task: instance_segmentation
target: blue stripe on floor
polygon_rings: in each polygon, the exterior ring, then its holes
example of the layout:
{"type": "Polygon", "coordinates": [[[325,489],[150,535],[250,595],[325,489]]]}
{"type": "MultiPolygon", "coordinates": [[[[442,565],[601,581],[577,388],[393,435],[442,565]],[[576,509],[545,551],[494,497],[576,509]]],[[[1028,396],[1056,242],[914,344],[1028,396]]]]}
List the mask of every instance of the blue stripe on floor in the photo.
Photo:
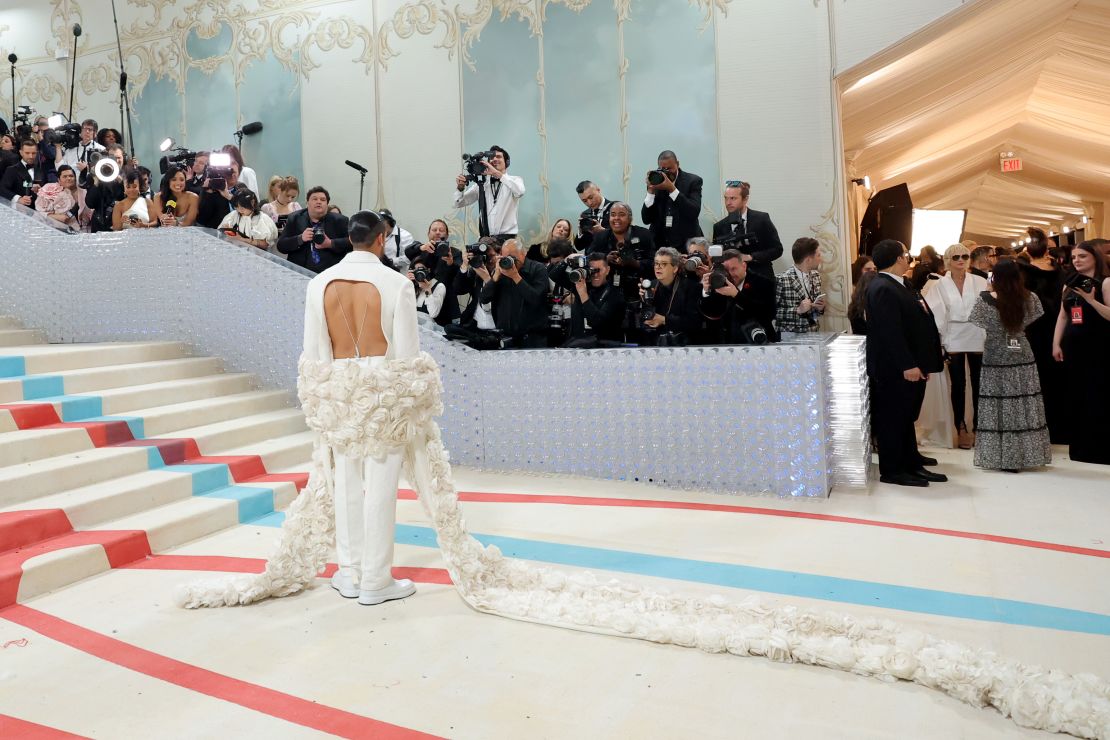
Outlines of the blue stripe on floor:
{"type": "Polygon", "coordinates": [[[236,501],[238,506],[238,517],[240,523],[246,523],[274,513],[274,490],[269,488],[232,485],[201,494],[204,497],[226,499],[236,501]]]}
{"type": "MultiPolygon", "coordinates": [[[[563,565],[695,582],[740,589],[959,618],[1110,636],[1110,615],[1082,611],[1027,602],[928,589],[715,562],[700,561],[639,553],[481,534],[475,534],[483,544],[497,546],[506,556],[563,565]]],[[[396,543],[425,547],[438,547],[432,528],[397,524],[396,543]]],[[[279,513],[252,523],[258,525],[281,527],[283,516],[279,513]]]]}
{"type": "Polygon", "coordinates": [[[26,374],[25,369],[25,360],[23,356],[0,356],[0,378],[10,378],[23,376],[26,374]]]}
{"type": "Polygon", "coordinates": [[[62,377],[45,375],[24,376],[21,380],[24,400],[35,400],[44,398],[64,395],[64,382],[62,377]]]}

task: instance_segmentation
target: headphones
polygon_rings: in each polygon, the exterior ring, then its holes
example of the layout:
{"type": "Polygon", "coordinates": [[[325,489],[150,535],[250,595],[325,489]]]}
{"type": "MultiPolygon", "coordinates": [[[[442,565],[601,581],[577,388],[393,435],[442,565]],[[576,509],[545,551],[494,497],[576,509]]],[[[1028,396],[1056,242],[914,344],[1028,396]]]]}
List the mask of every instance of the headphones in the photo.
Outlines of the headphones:
{"type": "Polygon", "coordinates": [[[348,236],[353,244],[368,244],[372,242],[372,235],[376,236],[375,231],[381,231],[377,228],[382,224],[383,220],[379,214],[373,211],[365,210],[354,213],[350,218],[348,224],[348,236]]]}

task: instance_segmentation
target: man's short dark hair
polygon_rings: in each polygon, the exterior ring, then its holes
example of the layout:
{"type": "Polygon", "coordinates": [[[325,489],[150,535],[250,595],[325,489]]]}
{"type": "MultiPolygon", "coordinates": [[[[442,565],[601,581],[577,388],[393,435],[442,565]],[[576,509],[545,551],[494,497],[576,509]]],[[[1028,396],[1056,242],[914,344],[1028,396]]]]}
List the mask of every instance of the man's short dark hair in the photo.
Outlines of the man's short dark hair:
{"type": "Polygon", "coordinates": [[[905,246],[899,241],[891,239],[886,239],[877,243],[872,250],[872,261],[874,262],[876,269],[880,271],[888,269],[896,263],[899,258],[905,253],[905,246]]]}
{"type": "Polygon", "coordinates": [[[593,181],[587,180],[582,180],[576,187],[576,193],[581,195],[583,193],[590,187],[594,185],[593,181]]]}
{"type": "Polygon", "coordinates": [[[322,186],[314,186],[308,190],[305,196],[306,201],[311,198],[311,196],[317,193],[323,193],[325,196],[327,202],[330,203],[330,193],[322,186]]]}
{"type": "MultiPolygon", "coordinates": [[[[362,210],[352,215],[348,222],[348,236],[352,245],[369,246],[373,244],[379,236],[385,233],[388,224],[377,213],[367,210],[362,210]]],[[[310,193],[316,190],[327,192],[320,188],[313,188],[310,193]]]]}
{"type": "Polygon", "coordinates": [[[99,129],[98,124],[96,120],[89,118],[82,121],[81,126],[83,128],[88,126],[92,128],[95,134],[99,129]]]}
{"type": "Polygon", "coordinates": [[[588,255],[587,260],[589,262],[607,262],[607,254],[603,252],[593,252],[588,255]]]}
{"type": "Polygon", "coordinates": [[[503,148],[497,145],[490,146],[490,152],[499,152],[503,155],[505,162],[507,168],[510,163],[510,156],[508,152],[503,148]]]}
{"type": "Polygon", "coordinates": [[[743,254],[739,250],[733,249],[729,249],[722,252],[722,254],[720,258],[722,262],[733,260],[743,260],[743,254]]]}
{"type": "Polygon", "coordinates": [[[678,159],[674,151],[670,150],[664,150],[657,156],[657,161],[670,160],[675,160],[677,163],[678,159]]]}
{"type": "Polygon", "coordinates": [[[32,139],[28,138],[23,140],[19,144],[18,149],[22,149],[25,146],[29,145],[33,147],[37,150],[39,145],[32,139]]]}
{"type": "Polygon", "coordinates": [[[791,252],[793,260],[795,264],[801,263],[805,259],[816,254],[819,249],[820,244],[817,239],[810,237],[801,237],[796,240],[792,246],[791,252]]]}
{"type": "Polygon", "coordinates": [[[575,251],[570,241],[563,239],[553,239],[548,243],[547,256],[549,259],[563,257],[567,257],[575,251]]]}
{"type": "Polygon", "coordinates": [[[437,219],[432,220],[429,224],[429,230],[432,224],[439,223],[443,225],[446,236],[450,236],[449,225],[442,219],[437,219]]]}
{"type": "Polygon", "coordinates": [[[994,246],[984,245],[982,246],[978,246],[971,252],[970,259],[973,263],[985,258],[989,258],[994,252],[994,246]]]}

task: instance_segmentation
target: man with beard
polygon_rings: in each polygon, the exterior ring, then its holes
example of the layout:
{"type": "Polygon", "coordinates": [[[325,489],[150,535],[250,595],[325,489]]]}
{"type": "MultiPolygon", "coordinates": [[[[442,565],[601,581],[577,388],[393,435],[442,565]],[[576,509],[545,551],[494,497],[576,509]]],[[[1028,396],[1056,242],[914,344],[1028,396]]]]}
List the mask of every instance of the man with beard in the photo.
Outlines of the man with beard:
{"type": "Polygon", "coordinates": [[[1049,253],[1050,243],[1045,231],[1035,228],[1029,228],[1028,233],[1032,240],[1026,247],[1025,251],[1017,260],[1027,289],[1038,297],[1044,309],[1044,314],[1026,328],[1026,335],[1035,358],[1043,396],[1046,420],[1052,444],[1065,444],[1069,443],[1066,411],[1067,398],[1064,393],[1064,379],[1060,365],[1054,361],[1052,354],[1053,335],[1061,301],[1063,280],[1062,274],[1055,261],[1049,253]]]}

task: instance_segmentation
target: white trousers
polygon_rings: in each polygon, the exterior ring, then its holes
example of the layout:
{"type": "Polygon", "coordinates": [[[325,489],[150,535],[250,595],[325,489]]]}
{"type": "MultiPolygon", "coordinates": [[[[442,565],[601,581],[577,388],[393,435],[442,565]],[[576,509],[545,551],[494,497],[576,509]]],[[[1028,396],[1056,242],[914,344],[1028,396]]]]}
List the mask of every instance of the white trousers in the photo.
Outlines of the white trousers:
{"type": "MultiPolygon", "coordinates": [[[[393,584],[391,571],[394,549],[397,492],[402,463],[401,453],[394,453],[379,460],[349,457],[333,449],[335,465],[335,507],[337,557],[340,572],[350,577],[352,583],[364,590],[377,590],[393,584]]],[[[375,357],[351,361],[363,363],[383,360],[375,357]]]]}

